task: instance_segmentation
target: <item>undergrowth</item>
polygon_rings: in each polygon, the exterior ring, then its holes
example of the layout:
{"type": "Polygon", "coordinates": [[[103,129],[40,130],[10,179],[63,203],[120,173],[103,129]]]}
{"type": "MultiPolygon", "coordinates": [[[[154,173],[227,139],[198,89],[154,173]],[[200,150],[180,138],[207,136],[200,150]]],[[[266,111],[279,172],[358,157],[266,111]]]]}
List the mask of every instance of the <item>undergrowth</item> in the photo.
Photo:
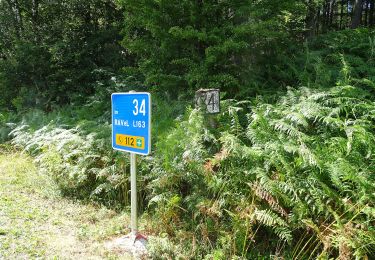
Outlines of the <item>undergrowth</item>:
{"type": "MultiPolygon", "coordinates": [[[[125,92],[131,90],[127,85],[134,84],[132,80],[113,77],[107,82],[98,82],[97,85],[108,84],[108,88],[102,88],[82,106],[73,105],[64,107],[49,113],[36,109],[22,113],[21,119],[12,113],[7,115],[14,120],[0,120],[0,133],[4,133],[4,140],[11,138],[11,142],[14,146],[22,149],[35,157],[36,162],[55,179],[64,195],[76,197],[85,200],[93,200],[104,204],[109,207],[119,209],[129,206],[130,201],[129,164],[128,154],[114,151],[111,146],[111,116],[109,111],[98,113],[110,106],[110,93],[115,92],[125,92]]],[[[174,125],[172,118],[183,111],[186,104],[182,101],[167,101],[154,97],[153,102],[153,115],[160,119],[153,122],[153,133],[157,133],[157,137],[153,139],[153,143],[174,125]]],[[[149,167],[149,161],[154,158],[137,157],[141,164],[138,168],[139,176],[145,175],[149,167]]],[[[144,196],[143,185],[139,185],[140,198],[139,203],[141,209],[143,208],[144,196]]],[[[147,182],[147,177],[139,177],[139,183],[147,182]]]]}
{"type": "MultiPolygon", "coordinates": [[[[301,87],[256,97],[222,101],[220,114],[212,117],[190,107],[185,100],[173,100],[166,95],[153,96],[153,153],[148,157],[139,157],[139,206],[152,219],[152,232],[163,237],[154,241],[149,252],[155,258],[219,259],[240,258],[252,259],[263,256],[293,258],[297,259],[343,257],[359,258],[374,257],[375,247],[375,178],[375,127],[375,88],[372,53],[374,37],[359,30],[356,34],[334,33],[320,38],[309,46],[290,66],[293,75],[298,75],[301,87]],[[356,48],[356,42],[360,42],[363,48],[356,48]],[[318,48],[325,51],[313,51],[318,48]]],[[[39,165],[53,177],[66,195],[98,201],[108,206],[120,209],[129,206],[129,161],[126,155],[113,151],[110,145],[111,128],[109,111],[110,93],[130,90],[129,85],[138,85],[129,79],[122,80],[113,77],[107,89],[96,94],[83,106],[66,107],[50,114],[35,110],[25,113],[22,120],[14,121],[11,115],[1,115],[0,128],[11,133],[12,143],[34,155],[39,165]]]]}

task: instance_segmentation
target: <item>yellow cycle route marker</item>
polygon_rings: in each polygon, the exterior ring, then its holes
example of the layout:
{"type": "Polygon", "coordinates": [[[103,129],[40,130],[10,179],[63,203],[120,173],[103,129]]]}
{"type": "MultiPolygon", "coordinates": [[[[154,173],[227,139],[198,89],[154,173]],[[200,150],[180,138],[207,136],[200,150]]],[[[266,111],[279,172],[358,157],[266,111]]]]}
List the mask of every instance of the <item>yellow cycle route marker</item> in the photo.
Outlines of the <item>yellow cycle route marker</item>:
{"type": "Polygon", "coordinates": [[[145,144],[144,137],[135,136],[120,134],[116,134],[116,145],[135,148],[140,149],[144,149],[145,144]]]}

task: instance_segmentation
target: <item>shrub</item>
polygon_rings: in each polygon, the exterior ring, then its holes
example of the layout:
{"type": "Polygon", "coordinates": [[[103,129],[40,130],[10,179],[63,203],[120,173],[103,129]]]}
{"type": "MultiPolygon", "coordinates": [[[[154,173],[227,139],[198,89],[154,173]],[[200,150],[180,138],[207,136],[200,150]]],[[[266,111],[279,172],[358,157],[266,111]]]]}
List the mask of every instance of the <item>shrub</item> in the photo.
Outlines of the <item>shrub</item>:
{"type": "Polygon", "coordinates": [[[264,254],[265,244],[259,241],[268,241],[270,254],[276,254],[277,247],[286,254],[294,249],[294,257],[300,258],[305,254],[333,256],[341,256],[346,253],[358,257],[370,256],[374,251],[375,235],[373,227],[375,186],[373,173],[375,169],[373,155],[375,151],[374,112],[375,105],[369,92],[359,87],[347,85],[334,87],[328,90],[315,90],[307,88],[291,89],[275,104],[259,102],[247,113],[248,123],[244,128],[241,113],[247,109],[246,102],[231,103],[219,117],[219,124],[225,123],[217,133],[206,124],[203,115],[196,110],[189,111],[186,116],[157,147],[160,155],[153,168],[154,179],[149,185],[151,195],[150,206],[155,212],[161,229],[178,238],[181,229],[200,241],[201,254],[211,250],[209,245],[216,245],[225,258],[232,256],[254,257],[257,251],[264,254]]]}

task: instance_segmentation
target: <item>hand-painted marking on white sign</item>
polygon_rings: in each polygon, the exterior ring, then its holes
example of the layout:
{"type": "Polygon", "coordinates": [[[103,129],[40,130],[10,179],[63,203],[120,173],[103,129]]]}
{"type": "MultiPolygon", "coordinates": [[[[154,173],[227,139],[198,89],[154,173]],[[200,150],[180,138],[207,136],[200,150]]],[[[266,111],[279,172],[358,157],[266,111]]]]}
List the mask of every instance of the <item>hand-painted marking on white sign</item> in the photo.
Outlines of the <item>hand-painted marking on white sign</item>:
{"type": "Polygon", "coordinates": [[[220,111],[220,94],[219,89],[201,89],[197,91],[196,92],[195,100],[196,102],[196,106],[201,107],[205,107],[207,113],[213,114],[214,113],[219,113],[220,111]]]}

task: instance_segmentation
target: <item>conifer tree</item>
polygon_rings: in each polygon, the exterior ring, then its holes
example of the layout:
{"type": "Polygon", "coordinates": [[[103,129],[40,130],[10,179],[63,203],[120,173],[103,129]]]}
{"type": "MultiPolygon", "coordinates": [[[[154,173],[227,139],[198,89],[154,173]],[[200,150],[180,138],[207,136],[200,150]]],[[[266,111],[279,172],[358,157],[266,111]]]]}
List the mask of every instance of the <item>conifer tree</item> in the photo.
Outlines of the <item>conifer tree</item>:
{"type": "Polygon", "coordinates": [[[181,1],[123,0],[122,4],[125,10],[125,24],[123,45],[127,48],[129,52],[136,55],[140,73],[145,76],[146,84],[153,85],[160,89],[167,89],[192,90],[202,88],[220,87],[225,90],[238,91],[239,87],[243,82],[244,72],[249,63],[248,48],[248,40],[243,37],[244,27],[249,21],[249,11],[250,1],[246,0],[228,1],[217,1],[187,0],[181,1]]]}

